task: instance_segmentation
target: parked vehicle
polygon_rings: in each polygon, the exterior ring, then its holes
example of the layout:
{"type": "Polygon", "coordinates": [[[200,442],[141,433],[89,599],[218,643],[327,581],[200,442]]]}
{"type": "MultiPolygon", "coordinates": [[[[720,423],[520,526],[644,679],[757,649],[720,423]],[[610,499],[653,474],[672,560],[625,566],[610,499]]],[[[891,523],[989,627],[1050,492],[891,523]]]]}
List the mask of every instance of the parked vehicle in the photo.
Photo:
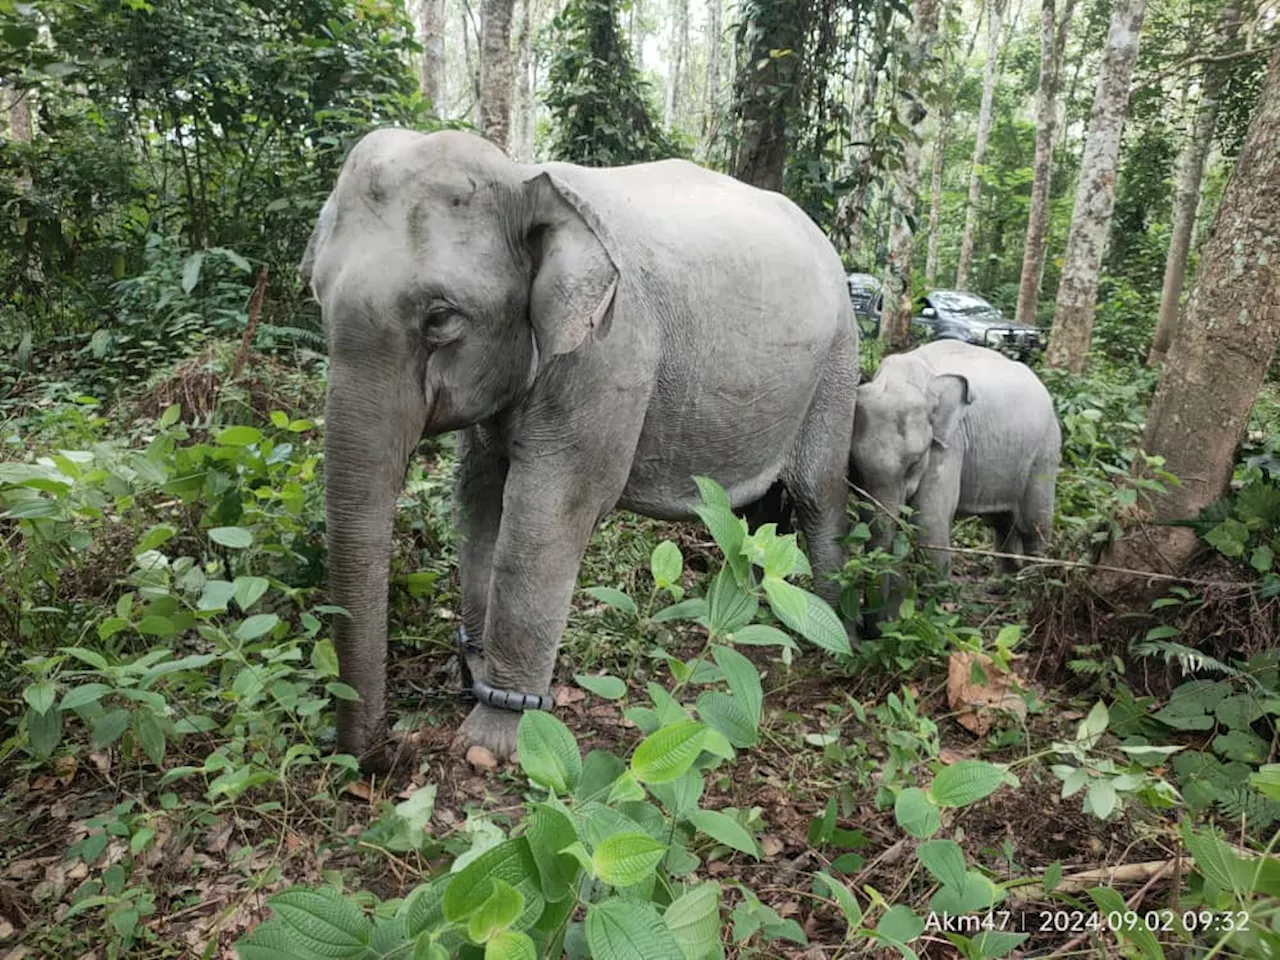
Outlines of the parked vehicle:
{"type": "Polygon", "coordinates": [[[941,339],[955,339],[995,349],[1024,361],[1044,347],[1044,336],[1038,328],[1013,322],[1005,318],[1000,310],[982,298],[966,291],[934,290],[920,299],[918,312],[911,320],[912,339],[920,342],[941,339]]]}
{"type": "Polygon", "coordinates": [[[882,304],[882,285],[878,277],[864,273],[851,273],[846,277],[849,294],[862,335],[873,337],[877,336],[882,304]]]}

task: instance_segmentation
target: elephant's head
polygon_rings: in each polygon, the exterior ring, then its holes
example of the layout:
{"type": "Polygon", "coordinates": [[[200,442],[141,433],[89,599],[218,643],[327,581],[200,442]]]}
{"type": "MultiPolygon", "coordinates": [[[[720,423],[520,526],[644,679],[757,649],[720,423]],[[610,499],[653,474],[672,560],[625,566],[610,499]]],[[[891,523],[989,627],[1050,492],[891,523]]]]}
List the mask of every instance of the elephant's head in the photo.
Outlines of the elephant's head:
{"type": "Polygon", "coordinates": [[[618,275],[593,212],[567,187],[536,167],[518,166],[481,138],[461,132],[418,133],[388,129],[368,134],[350,151],[309,243],[301,268],[321,306],[330,360],[325,416],[325,471],[330,597],[351,615],[337,620],[335,635],[342,679],[361,694],[360,703],[338,703],[338,749],[358,755],[369,769],[383,763],[378,750],[385,724],[386,603],[394,508],[411,453],[422,436],[465,427],[500,413],[522,396],[548,361],[607,331],[618,275]]]}
{"type": "MultiPolygon", "coordinates": [[[[901,507],[914,498],[934,456],[951,445],[971,397],[969,381],[959,374],[932,375],[923,371],[905,356],[900,364],[889,358],[876,378],[859,387],[850,457],[850,478],[859,489],[874,500],[871,516],[872,546],[888,549],[893,539],[901,507]]],[[[887,579],[881,585],[885,616],[895,613],[900,586],[887,579]]]]}

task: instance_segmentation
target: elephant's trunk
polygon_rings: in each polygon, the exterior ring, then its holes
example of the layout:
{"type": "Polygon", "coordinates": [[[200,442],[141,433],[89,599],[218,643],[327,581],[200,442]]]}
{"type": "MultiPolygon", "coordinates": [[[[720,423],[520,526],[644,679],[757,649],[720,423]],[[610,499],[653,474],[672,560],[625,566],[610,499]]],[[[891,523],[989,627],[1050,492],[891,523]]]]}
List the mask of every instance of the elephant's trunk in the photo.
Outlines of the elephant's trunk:
{"type": "MultiPolygon", "coordinates": [[[[903,499],[892,491],[870,491],[876,502],[872,507],[869,525],[872,533],[870,545],[887,553],[891,552],[894,539],[899,527],[899,518],[903,499]]],[[[864,619],[864,629],[872,636],[878,635],[878,626],[885,621],[896,618],[903,595],[903,579],[901,575],[887,570],[877,581],[879,605],[877,610],[864,619]]]]}
{"type": "Polygon", "coordinates": [[[395,506],[410,455],[420,437],[425,416],[421,399],[409,399],[415,391],[396,391],[358,374],[331,367],[326,403],[325,452],[326,519],[328,548],[328,584],[330,601],[348,612],[335,618],[334,635],[341,680],[360,694],[359,701],[337,700],[337,735],[339,751],[355,755],[366,770],[377,770],[388,765],[383,741],[386,715],[387,593],[395,506]]]}

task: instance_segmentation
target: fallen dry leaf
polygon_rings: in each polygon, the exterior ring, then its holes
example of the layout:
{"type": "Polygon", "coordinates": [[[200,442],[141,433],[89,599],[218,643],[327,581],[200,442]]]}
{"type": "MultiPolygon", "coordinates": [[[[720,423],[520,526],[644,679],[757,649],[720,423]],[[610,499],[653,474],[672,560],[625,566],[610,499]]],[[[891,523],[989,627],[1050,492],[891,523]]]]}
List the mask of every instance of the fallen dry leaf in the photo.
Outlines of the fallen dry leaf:
{"type": "Polygon", "coordinates": [[[586,692],[576,687],[568,686],[561,686],[556,690],[554,699],[557,706],[566,706],[585,700],[586,692]]]}
{"type": "Polygon", "coordinates": [[[771,835],[765,835],[760,838],[762,852],[766,858],[771,858],[782,852],[785,846],[783,842],[778,837],[771,835]]]}
{"type": "Polygon", "coordinates": [[[369,801],[372,795],[372,791],[368,782],[362,780],[349,783],[344,788],[346,792],[362,800],[369,801]]]}
{"type": "Polygon", "coordinates": [[[959,651],[952,654],[949,659],[947,692],[949,708],[957,713],[956,720],[962,726],[978,736],[986,734],[992,723],[994,709],[1010,712],[1024,719],[1026,715],[1026,704],[1018,694],[1016,684],[1012,675],[1002,670],[987,655],[965,651],[959,651]],[[985,681],[975,678],[975,665],[985,677],[985,681]]]}
{"type": "Polygon", "coordinates": [[[465,757],[467,763],[478,772],[494,772],[497,768],[497,761],[491,751],[481,745],[474,745],[467,750],[465,757]]]}
{"type": "Polygon", "coordinates": [[[88,756],[90,760],[101,775],[105,777],[109,776],[110,766],[110,754],[106,751],[92,753],[88,756]]]}

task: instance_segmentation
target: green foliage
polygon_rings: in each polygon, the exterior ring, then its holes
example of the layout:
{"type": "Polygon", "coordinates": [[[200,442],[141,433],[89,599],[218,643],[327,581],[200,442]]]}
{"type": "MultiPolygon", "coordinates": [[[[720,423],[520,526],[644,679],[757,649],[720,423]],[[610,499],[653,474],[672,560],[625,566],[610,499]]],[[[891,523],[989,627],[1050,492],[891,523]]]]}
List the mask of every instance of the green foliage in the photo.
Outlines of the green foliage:
{"type": "Polygon", "coordinates": [[[543,100],[552,114],[551,155],[556,159],[592,166],[615,166],[679,156],[682,152],[652,117],[646,86],[637,74],[618,23],[618,9],[614,0],[570,0],[553,21],[547,52],[547,80],[543,100]]]}

